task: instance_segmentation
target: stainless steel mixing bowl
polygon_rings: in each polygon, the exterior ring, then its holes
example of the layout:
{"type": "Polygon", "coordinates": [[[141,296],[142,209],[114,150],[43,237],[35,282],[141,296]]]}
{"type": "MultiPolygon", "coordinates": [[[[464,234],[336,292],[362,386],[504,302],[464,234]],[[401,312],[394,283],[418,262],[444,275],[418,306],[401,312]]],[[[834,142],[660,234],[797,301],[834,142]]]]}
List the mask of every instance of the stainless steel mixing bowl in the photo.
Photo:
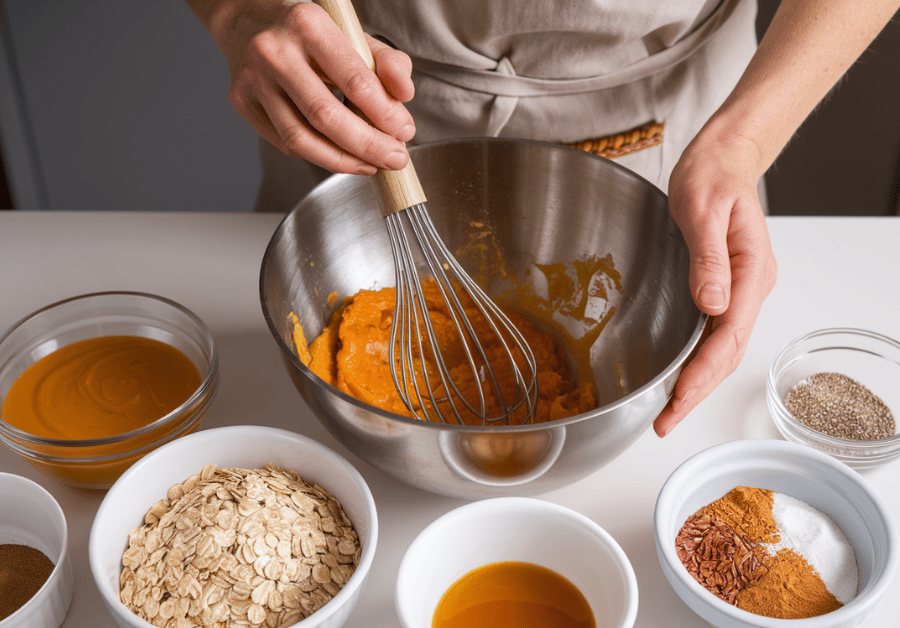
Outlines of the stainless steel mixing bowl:
{"type": "Polygon", "coordinates": [[[362,290],[394,285],[394,271],[390,245],[369,178],[347,175],[333,175],[304,198],[277,228],[262,261],[260,284],[262,309],[297,390],[328,430],[354,454],[399,480],[429,491],[464,498],[542,493],[587,476],[618,456],[645,431],[669,399],[682,365],[699,340],[706,318],[693,304],[688,285],[689,258],[682,236],[669,215],[666,196],[650,183],[617,164],[579,150],[533,141],[498,139],[467,139],[418,146],[409,151],[428,198],[427,207],[440,234],[471,275],[488,277],[486,291],[511,307],[523,310],[536,303],[558,310],[577,310],[576,316],[554,316],[574,338],[598,328],[588,321],[609,318],[589,352],[601,407],[568,419],[533,425],[498,427],[467,427],[425,422],[378,410],[325,384],[300,362],[295,351],[289,314],[296,313],[310,341],[320,332],[344,297],[362,290]],[[562,305],[555,302],[566,284],[571,289],[562,305]]]}

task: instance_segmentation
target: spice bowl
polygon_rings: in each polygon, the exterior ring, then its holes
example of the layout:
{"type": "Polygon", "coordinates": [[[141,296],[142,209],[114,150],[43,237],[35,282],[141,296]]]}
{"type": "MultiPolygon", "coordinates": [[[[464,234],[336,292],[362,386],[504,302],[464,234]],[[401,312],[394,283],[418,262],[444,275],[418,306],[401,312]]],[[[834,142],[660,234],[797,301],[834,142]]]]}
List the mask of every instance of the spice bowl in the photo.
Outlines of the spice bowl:
{"type": "Polygon", "coordinates": [[[107,488],[135,461],[162,444],[196,430],[201,423],[216,393],[218,382],[218,353],[212,335],[202,320],[184,306],[163,297],[140,292],[103,292],[78,296],[52,304],[30,314],[10,327],[0,339],[0,406],[4,409],[0,424],[0,441],[42,473],[62,483],[81,488],[107,488]],[[102,437],[63,439],[32,434],[16,425],[22,425],[6,406],[10,390],[28,368],[59,349],[80,341],[117,336],[134,336],[159,341],[176,349],[191,362],[199,374],[200,384],[187,399],[172,411],[141,427],[102,437]]]}
{"type": "Polygon", "coordinates": [[[566,507],[535,498],[521,497],[499,497],[473,502],[452,510],[430,524],[412,542],[403,556],[398,573],[395,598],[398,615],[404,628],[420,628],[433,625],[432,620],[442,596],[461,577],[483,566],[507,561],[528,563],[549,569],[566,579],[581,592],[591,609],[598,627],[613,628],[630,628],[635,622],[638,604],[637,580],[627,555],[610,535],[591,519],[566,507]]]}
{"type": "MultiPolygon", "coordinates": [[[[900,418],[900,342],[875,332],[849,328],[834,328],[815,331],[800,337],[787,344],[775,357],[769,370],[766,389],[767,403],[775,425],[787,440],[820,450],[856,469],[877,467],[900,457],[900,435],[897,431],[897,423],[900,418]],[[893,414],[894,426],[890,436],[873,440],[854,440],[829,434],[813,428],[797,419],[785,405],[785,399],[792,389],[818,373],[837,373],[855,381],[880,399],[893,414]]],[[[839,424],[826,430],[845,429],[839,424]]]]}
{"type": "Polygon", "coordinates": [[[17,475],[0,472],[0,535],[0,545],[24,546],[26,551],[37,550],[53,563],[53,567],[43,584],[24,565],[24,560],[16,560],[14,564],[1,565],[3,570],[15,569],[13,573],[3,573],[0,577],[3,583],[0,607],[4,609],[4,617],[0,622],[0,628],[56,628],[63,622],[71,603],[74,585],[74,575],[68,547],[68,530],[65,515],[53,496],[37,483],[17,475]],[[23,600],[34,588],[38,588],[28,600],[23,600]]]}
{"type": "Polygon", "coordinates": [[[863,621],[889,590],[900,566],[900,536],[887,506],[858,473],[823,452],[794,443],[777,440],[760,439],[728,442],[702,451],[687,460],[672,473],[659,493],[654,514],[654,532],[658,558],[665,576],[677,595],[700,617],[717,628],[784,628],[799,625],[833,628],[855,626],[863,621]],[[738,486],[766,489],[800,500],[830,518],[844,533],[854,550],[858,569],[857,594],[840,608],[810,619],[775,619],[743,610],[716,597],[691,576],[677,555],[675,539],[686,520],[699,510],[722,497],[738,486]]]}
{"type": "MultiPolygon", "coordinates": [[[[130,543],[130,533],[145,524],[145,516],[159,501],[171,496],[170,489],[202,471],[208,465],[229,469],[254,470],[273,465],[294,471],[307,483],[320,486],[338,501],[352,524],[359,539],[359,558],[355,570],[331,599],[306,618],[292,625],[302,628],[336,628],[345,622],[356,605],[363,590],[374,558],[378,534],[378,522],[374,499],[364,479],[346,459],[314,440],[285,430],[246,425],[202,430],[166,444],[139,460],[117,480],[102,501],[91,527],[88,551],[91,572],[102,597],[118,625],[124,628],[150,628],[151,624],[137,615],[120,599],[120,577],[123,572],[123,556],[130,543]]],[[[257,560],[248,564],[234,557],[238,547],[217,542],[223,551],[221,558],[230,553],[229,566],[208,568],[209,559],[201,568],[208,571],[209,580],[219,583],[220,599],[209,601],[210,606],[222,600],[228,581],[237,582],[229,573],[239,574],[240,579],[258,576],[255,569],[265,567],[257,560]]],[[[219,539],[230,527],[214,516],[211,523],[201,530],[197,529],[197,519],[178,521],[179,528],[193,533],[192,538],[219,539]]],[[[200,565],[201,555],[209,555],[201,548],[202,540],[190,549],[176,549],[166,560],[173,560],[175,553],[182,552],[185,564],[200,565]]],[[[241,534],[260,540],[269,536],[243,528],[241,534]]],[[[278,576],[266,573],[265,586],[275,587],[278,576]]],[[[255,605],[267,597],[261,590],[251,596],[255,605]]],[[[245,590],[243,613],[248,612],[250,590],[245,590]]],[[[248,503],[261,498],[248,492],[245,497],[248,503]]],[[[264,554],[254,549],[259,560],[264,554]]],[[[252,590],[262,584],[255,581],[252,590]]],[[[275,523],[267,529],[273,533],[275,523]]]]}

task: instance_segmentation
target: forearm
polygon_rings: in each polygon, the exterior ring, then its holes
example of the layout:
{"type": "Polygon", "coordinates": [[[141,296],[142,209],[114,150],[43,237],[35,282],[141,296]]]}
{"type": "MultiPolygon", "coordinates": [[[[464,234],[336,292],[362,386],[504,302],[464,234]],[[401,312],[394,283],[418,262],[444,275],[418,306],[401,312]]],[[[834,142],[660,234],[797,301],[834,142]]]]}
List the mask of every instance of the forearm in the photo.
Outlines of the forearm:
{"type": "Polygon", "coordinates": [[[898,0],[783,0],[756,53],[738,84],[724,104],[703,131],[719,137],[730,136],[734,141],[745,142],[754,148],[758,156],[755,175],[760,176],[766,171],[800,125],[883,28],[900,5],[898,0]]]}

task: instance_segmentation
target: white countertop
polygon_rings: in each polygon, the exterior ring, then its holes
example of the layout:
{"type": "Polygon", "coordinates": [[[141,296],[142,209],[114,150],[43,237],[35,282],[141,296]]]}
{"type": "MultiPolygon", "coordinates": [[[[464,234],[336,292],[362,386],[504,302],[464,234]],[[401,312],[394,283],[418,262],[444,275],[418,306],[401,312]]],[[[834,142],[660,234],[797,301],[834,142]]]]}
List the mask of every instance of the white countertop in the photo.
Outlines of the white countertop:
{"type": "MultiPolygon", "coordinates": [[[[64,298],[95,291],[124,290],[146,291],[174,299],[198,314],[210,327],[221,354],[220,388],[202,427],[257,423],[293,430],[323,442],[352,461],[368,481],[379,509],[380,535],[374,566],[360,603],[347,624],[348,628],[385,628],[399,625],[393,606],[394,581],[401,556],[416,534],[436,517],[464,503],[404,486],[353,456],[323,429],[295,391],[263,318],[259,301],[258,278],[263,251],[282,216],[255,214],[92,212],[8,212],[0,212],[0,332],[36,309],[64,298]]],[[[767,220],[780,270],[778,284],[764,306],[741,366],[669,436],[661,440],[650,430],[616,460],[580,482],[540,497],[572,508],[595,520],[617,540],[633,564],[641,594],[636,628],[707,626],[671,591],[657,562],[651,519],[657,494],[669,474],[690,455],[715,444],[742,438],[781,438],[770,418],[765,403],[765,378],[773,356],[784,344],[803,333],[826,327],[860,327],[900,339],[900,218],[775,218],[767,220]]],[[[74,599],[63,628],[105,628],[115,626],[91,578],[86,551],[91,522],[105,492],[73,489],[42,476],[5,447],[0,447],[0,470],[34,479],[56,497],[68,517],[71,551],[76,577],[74,599]]],[[[884,500],[900,525],[900,461],[862,474],[884,500]]],[[[865,624],[865,628],[897,627],[900,622],[900,578],[896,578],[891,590],[865,624]]]]}

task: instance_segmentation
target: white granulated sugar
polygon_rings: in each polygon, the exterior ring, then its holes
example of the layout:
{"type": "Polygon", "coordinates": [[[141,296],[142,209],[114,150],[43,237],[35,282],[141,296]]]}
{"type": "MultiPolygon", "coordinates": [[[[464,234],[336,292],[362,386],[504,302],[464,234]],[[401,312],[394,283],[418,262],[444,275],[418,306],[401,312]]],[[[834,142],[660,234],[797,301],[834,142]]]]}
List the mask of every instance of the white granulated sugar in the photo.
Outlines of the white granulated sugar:
{"type": "Polygon", "coordinates": [[[774,544],[766,544],[767,553],[774,555],[781,549],[790,549],[804,558],[819,575],[827,588],[841,604],[846,604],[856,596],[858,585],[858,568],[854,549],[844,533],[829,517],[800,500],[775,492],[773,496],[773,517],[777,525],[780,541],[774,544]]]}

